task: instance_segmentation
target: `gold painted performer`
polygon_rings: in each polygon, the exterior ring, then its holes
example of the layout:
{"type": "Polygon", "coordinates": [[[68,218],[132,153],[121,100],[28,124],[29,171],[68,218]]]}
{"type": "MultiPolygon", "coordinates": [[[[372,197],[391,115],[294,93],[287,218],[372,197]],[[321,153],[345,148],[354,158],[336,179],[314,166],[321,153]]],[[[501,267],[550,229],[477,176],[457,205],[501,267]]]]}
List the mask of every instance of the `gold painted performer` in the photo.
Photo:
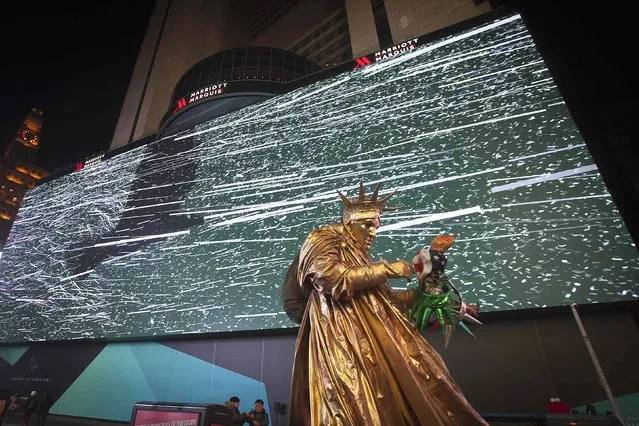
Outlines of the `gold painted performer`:
{"type": "Polygon", "coordinates": [[[413,291],[394,292],[386,281],[390,278],[412,279],[412,267],[404,260],[373,262],[369,255],[385,204],[392,194],[383,199],[378,199],[379,184],[370,198],[366,198],[363,187],[360,183],[359,198],[351,201],[338,191],[345,206],[342,223],[325,226],[310,233],[286,276],[287,283],[295,282],[302,298],[283,293],[285,309],[291,318],[302,324],[297,339],[290,408],[290,425],[369,425],[390,426],[413,425],[488,425],[468,402],[451,376],[443,360],[407,318],[406,311],[412,303],[413,291]],[[298,315],[291,307],[297,303],[298,315]]]}

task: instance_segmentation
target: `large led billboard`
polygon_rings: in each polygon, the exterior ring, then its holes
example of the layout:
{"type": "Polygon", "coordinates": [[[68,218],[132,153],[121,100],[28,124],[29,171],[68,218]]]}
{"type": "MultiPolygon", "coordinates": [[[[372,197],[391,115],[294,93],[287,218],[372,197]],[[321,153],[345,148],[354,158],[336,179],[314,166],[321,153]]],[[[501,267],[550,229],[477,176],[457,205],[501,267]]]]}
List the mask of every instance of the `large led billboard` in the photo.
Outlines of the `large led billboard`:
{"type": "MultiPolygon", "coordinates": [[[[409,259],[438,233],[460,234],[449,254],[449,275],[469,301],[479,302],[483,311],[504,310],[637,299],[639,292],[639,256],[595,164],[521,18],[513,14],[363,66],[207,122],[189,132],[139,147],[30,190],[0,259],[0,340],[5,342],[70,339],[117,338],[294,327],[282,310],[279,294],[284,274],[310,230],[339,220],[341,209],[337,188],[353,196],[360,181],[369,186],[382,181],[383,193],[398,190],[393,200],[402,209],[386,214],[371,256],[409,259]]],[[[395,288],[416,285],[393,281],[395,288]]]]}

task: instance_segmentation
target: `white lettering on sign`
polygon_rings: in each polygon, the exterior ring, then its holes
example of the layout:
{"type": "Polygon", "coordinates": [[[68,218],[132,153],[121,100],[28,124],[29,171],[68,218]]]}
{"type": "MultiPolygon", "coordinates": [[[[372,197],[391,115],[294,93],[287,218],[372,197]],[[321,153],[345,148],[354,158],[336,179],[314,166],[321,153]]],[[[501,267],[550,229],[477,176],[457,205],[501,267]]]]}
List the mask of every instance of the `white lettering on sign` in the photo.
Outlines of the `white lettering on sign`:
{"type": "Polygon", "coordinates": [[[228,83],[224,82],[225,83],[217,83],[200,89],[194,92],[189,95],[189,104],[196,101],[213,96],[218,95],[223,93],[225,88],[227,87],[228,83]]]}
{"type": "Polygon", "coordinates": [[[414,50],[417,46],[418,38],[412,39],[382,50],[374,54],[376,62],[395,56],[408,51],[414,50]]]}

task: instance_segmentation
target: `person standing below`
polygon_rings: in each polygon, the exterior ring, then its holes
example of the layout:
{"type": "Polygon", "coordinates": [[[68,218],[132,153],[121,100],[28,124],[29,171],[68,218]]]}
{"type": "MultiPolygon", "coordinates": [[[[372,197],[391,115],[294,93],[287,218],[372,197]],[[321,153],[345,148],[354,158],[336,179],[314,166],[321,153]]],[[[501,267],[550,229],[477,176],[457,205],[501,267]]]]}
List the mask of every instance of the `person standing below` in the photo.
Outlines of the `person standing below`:
{"type": "Polygon", "coordinates": [[[233,418],[229,426],[243,426],[247,419],[247,413],[239,413],[239,407],[240,399],[236,396],[232,396],[229,400],[224,403],[226,407],[232,410],[233,414],[233,418]]]}
{"type": "Polygon", "coordinates": [[[10,418],[14,417],[15,413],[15,412],[19,406],[20,401],[20,397],[18,393],[16,391],[10,398],[8,410],[7,418],[12,417],[10,418]]]}
{"type": "Polygon", "coordinates": [[[52,400],[48,392],[45,392],[38,402],[37,415],[37,422],[38,426],[44,426],[45,424],[46,418],[48,414],[52,404],[52,400]]]}
{"type": "Polygon", "coordinates": [[[31,417],[31,416],[38,406],[37,394],[35,390],[32,391],[25,404],[25,411],[23,419],[24,426],[27,426],[31,417]]]}
{"type": "Polygon", "coordinates": [[[252,426],[266,426],[269,424],[269,420],[268,413],[264,409],[264,404],[263,400],[259,399],[255,401],[255,408],[248,415],[247,422],[252,426]]]}

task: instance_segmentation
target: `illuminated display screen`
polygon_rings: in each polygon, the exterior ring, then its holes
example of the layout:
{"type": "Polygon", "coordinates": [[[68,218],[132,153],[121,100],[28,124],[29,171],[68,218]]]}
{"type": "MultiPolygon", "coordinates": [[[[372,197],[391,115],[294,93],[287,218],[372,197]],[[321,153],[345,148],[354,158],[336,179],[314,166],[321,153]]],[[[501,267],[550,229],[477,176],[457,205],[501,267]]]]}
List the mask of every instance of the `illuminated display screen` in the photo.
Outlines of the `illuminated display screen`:
{"type": "MultiPolygon", "coordinates": [[[[140,147],[39,186],[28,192],[0,261],[0,340],[7,342],[60,339],[114,338],[293,327],[282,310],[279,293],[285,272],[310,230],[340,219],[341,207],[336,188],[354,196],[360,179],[369,187],[382,181],[384,194],[398,189],[393,204],[403,208],[385,214],[371,257],[410,259],[438,233],[460,233],[449,253],[448,274],[469,301],[479,303],[483,311],[504,310],[637,299],[639,291],[639,256],[594,163],[544,63],[519,16],[509,16],[488,23],[237,111],[203,124],[191,132],[140,147]]],[[[393,281],[395,288],[405,288],[405,282],[393,281]]]]}

